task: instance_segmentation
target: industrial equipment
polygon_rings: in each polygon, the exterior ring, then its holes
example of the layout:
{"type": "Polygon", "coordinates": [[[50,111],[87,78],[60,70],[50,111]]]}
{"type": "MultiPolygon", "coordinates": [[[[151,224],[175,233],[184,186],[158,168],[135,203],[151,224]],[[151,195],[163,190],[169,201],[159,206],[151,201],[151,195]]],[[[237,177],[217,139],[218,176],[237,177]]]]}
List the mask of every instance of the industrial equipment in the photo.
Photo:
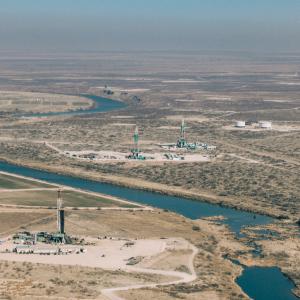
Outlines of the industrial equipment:
{"type": "Polygon", "coordinates": [[[131,153],[128,157],[128,159],[143,160],[147,159],[142,155],[140,154],[141,152],[139,148],[139,135],[138,126],[136,126],[133,137],[133,140],[134,144],[132,150],[131,148],[131,153]]]}
{"type": "Polygon", "coordinates": [[[64,235],[65,219],[64,221],[65,212],[63,208],[63,201],[61,195],[61,189],[58,190],[57,205],[57,229],[59,234],[64,235]]]}

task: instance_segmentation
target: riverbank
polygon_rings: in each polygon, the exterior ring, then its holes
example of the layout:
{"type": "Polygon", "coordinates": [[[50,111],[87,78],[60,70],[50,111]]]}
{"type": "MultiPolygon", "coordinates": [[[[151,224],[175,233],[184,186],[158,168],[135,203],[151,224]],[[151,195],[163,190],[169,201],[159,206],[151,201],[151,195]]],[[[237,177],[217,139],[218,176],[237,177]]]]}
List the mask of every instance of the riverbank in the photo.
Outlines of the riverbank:
{"type": "Polygon", "coordinates": [[[123,187],[131,188],[173,196],[186,198],[218,205],[230,208],[267,216],[275,218],[290,218],[287,214],[273,207],[269,206],[265,208],[260,207],[244,198],[242,200],[238,197],[220,196],[214,194],[208,191],[188,191],[180,187],[167,185],[138,179],[106,174],[90,171],[85,171],[81,169],[67,166],[49,165],[27,161],[15,161],[8,159],[5,157],[0,157],[0,161],[6,162],[15,165],[53,173],[101,182],[117,185],[123,187]]]}

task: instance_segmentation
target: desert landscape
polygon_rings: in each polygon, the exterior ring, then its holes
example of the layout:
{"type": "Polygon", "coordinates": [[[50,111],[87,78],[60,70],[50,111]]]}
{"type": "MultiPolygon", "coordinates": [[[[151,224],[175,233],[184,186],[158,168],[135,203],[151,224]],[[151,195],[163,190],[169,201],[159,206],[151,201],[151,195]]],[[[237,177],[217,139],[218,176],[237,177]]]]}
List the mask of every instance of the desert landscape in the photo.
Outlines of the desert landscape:
{"type": "MultiPolygon", "coordinates": [[[[0,62],[0,160],[14,167],[10,172],[4,164],[0,169],[0,230],[1,234],[0,255],[2,273],[0,294],[3,299],[197,299],[250,299],[238,281],[243,271],[254,266],[277,267],[293,282],[293,297],[300,296],[299,176],[300,148],[299,56],[268,56],[250,57],[242,53],[223,54],[146,52],[134,55],[127,53],[93,53],[87,61],[81,53],[68,56],[47,54],[47,59],[41,55],[6,57],[3,53],[0,62]],[[43,256],[35,254],[18,254],[12,237],[19,232],[55,232],[57,227],[56,194],[62,188],[67,234],[77,240],[83,240],[84,253],[76,254],[77,245],[60,245],[59,251],[70,249],[75,253],[64,256],[43,256]],[[142,191],[159,192],[162,197],[173,196],[235,209],[248,212],[254,221],[261,215],[271,217],[270,221],[252,226],[245,225],[234,232],[231,217],[224,217],[221,212],[202,217],[200,212],[194,216],[162,207],[158,202],[145,203],[142,191]],[[90,182],[101,188],[102,183],[113,184],[114,189],[125,188],[137,190],[135,200],[126,195],[127,190],[120,190],[120,196],[115,196],[105,185],[100,193],[90,186],[90,182]],[[99,111],[106,99],[116,100],[123,105],[111,111],[99,111]],[[22,166],[51,173],[21,175],[22,166]],[[72,186],[71,178],[86,179],[86,184],[72,186]],[[69,175],[61,182],[50,174],[69,175]],[[262,128],[261,121],[270,123],[270,128],[262,128]],[[245,122],[245,126],[237,127],[238,121],[245,122]]],[[[42,245],[37,244],[31,249],[32,253],[42,245]]],[[[57,246],[46,247],[56,251],[57,246]]]]}
{"type": "MultiPolygon", "coordinates": [[[[51,169],[62,172],[82,173],[87,172],[91,177],[125,183],[136,177],[135,185],[143,188],[144,183],[139,184],[140,180],[162,185],[167,189],[177,189],[184,193],[213,198],[217,201],[238,207],[248,205],[275,215],[291,215],[296,220],[299,216],[299,187],[298,183],[299,151],[299,114],[297,57],[288,64],[284,62],[284,57],[274,57],[275,64],[268,64],[260,56],[256,61],[242,55],[234,59],[230,56],[188,55],[169,55],[167,59],[163,54],[139,54],[133,58],[139,63],[139,69],[124,68],[134,59],[129,55],[107,57],[104,53],[88,61],[89,77],[77,65],[77,69],[69,69],[68,63],[62,71],[63,62],[56,68],[52,66],[52,73],[46,73],[47,64],[36,65],[36,71],[26,75],[26,69],[18,68],[18,84],[13,83],[13,76],[0,82],[3,91],[15,89],[66,94],[90,94],[122,100],[127,106],[118,110],[101,114],[76,115],[16,118],[9,107],[2,117],[0,155],[4,159],[28,165],[51,169]],[[178,168],[177,164],[167,163],[164,155],[170,152],[159,145],[176,143],[180,135],[180,124],[184,118],[186,129],[186,140],[190,143],[197,142],[217,147],[212,152],[202,149],[190,150],[178,149],[177,155],[187,157],[183,168],[178,168]],[[133,145],[134,126],[139,126],[139,147],[142,152],[156,159],[143,162],[125,159],[133,145]],[[245,128],[235,128],[236,120],[243,120],[249,123],[245,128]],[[272,129],[259,128],[259,121],[271,122],[272,129]],[[35,73],[44,75],[42,87],[38,83],[42,78],[34,79],[35,73]],[[100,76],[97,72],[97,63],[102,65],[101,70],[107,77],[100,76]],[[116,64],[120,70],[118,76],[111,74],[116,64]],[[175,76],[184,65],[190,72],[182,72],[175,76]],[[53,77],[60,78],[60,83],[51,84],[53,77]],[[99,155],[99,162],[90,159],[93,155],[99,155]],[[241,196],[246,197],[247,201],[238,202],[241,196]],[[73,77],[62,75],[72,71],[73,77]],[[24,78],[23,86],[19,76],[24,78]],[[108,88],[113,94],[107,95],[108,88]],[[80,84],[78,80],[87,80],[80,84]],[[210,62],[214,58],[217,63],[210,62]]],[[[2,61],[3,70],[9,67],[2,61]]],[[[87,106],[91,100],[87,98],[87,106]]]]}

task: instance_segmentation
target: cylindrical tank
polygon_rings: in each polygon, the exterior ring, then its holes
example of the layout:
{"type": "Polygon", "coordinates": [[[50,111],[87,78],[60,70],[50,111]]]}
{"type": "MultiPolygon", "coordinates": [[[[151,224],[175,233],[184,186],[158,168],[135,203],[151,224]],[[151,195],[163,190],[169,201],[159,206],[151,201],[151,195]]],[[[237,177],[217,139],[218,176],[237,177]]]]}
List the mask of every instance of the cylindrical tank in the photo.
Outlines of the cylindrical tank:
{"type": "Polygon", "coordinates": [[[260,121],[259,123],[259,127],[265,129],[271,129],[272,127],[272,123],[269,121],[260,121]]]}
{"type": "Polygon", "coordinates": [[[236,121],[235,126],[235,127],[239,128],[243,128],[247,125],[245,124],[246,122],[245,121],[236,121]]]}

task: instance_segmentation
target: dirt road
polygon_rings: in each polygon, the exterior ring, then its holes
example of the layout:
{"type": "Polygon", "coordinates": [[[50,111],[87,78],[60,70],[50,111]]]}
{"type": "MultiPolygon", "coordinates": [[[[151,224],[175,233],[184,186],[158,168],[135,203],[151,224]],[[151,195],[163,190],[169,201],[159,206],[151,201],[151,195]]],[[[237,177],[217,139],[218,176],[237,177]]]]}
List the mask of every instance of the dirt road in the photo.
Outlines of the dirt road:
{"type": "Polygon", "coordinates": [[[133,267],[129,267],[124,270],[130,272],[134,272],[152,274],[178,278],[178,279],[169,282],[150,284],[145,284],[133,285],[122,287],[112,288],[108,289],[104,289],[101,291],[104,296],[111,300],[124,300],[123,298],[117,295],[118,292],[144,288],[154,288],[160,286],[164,286],[183,283],[187,283],[191,282],[197,278],[197,276],[194,267],[194,259],[197,253],[198,253],[198,249],[194,245],[190,244],[190,248],[192,249],[192,253],[189,259],[188,267],[192,274],[190,274],[183,272],[174,271],[170,271],[151,269],[133,267]]]}

